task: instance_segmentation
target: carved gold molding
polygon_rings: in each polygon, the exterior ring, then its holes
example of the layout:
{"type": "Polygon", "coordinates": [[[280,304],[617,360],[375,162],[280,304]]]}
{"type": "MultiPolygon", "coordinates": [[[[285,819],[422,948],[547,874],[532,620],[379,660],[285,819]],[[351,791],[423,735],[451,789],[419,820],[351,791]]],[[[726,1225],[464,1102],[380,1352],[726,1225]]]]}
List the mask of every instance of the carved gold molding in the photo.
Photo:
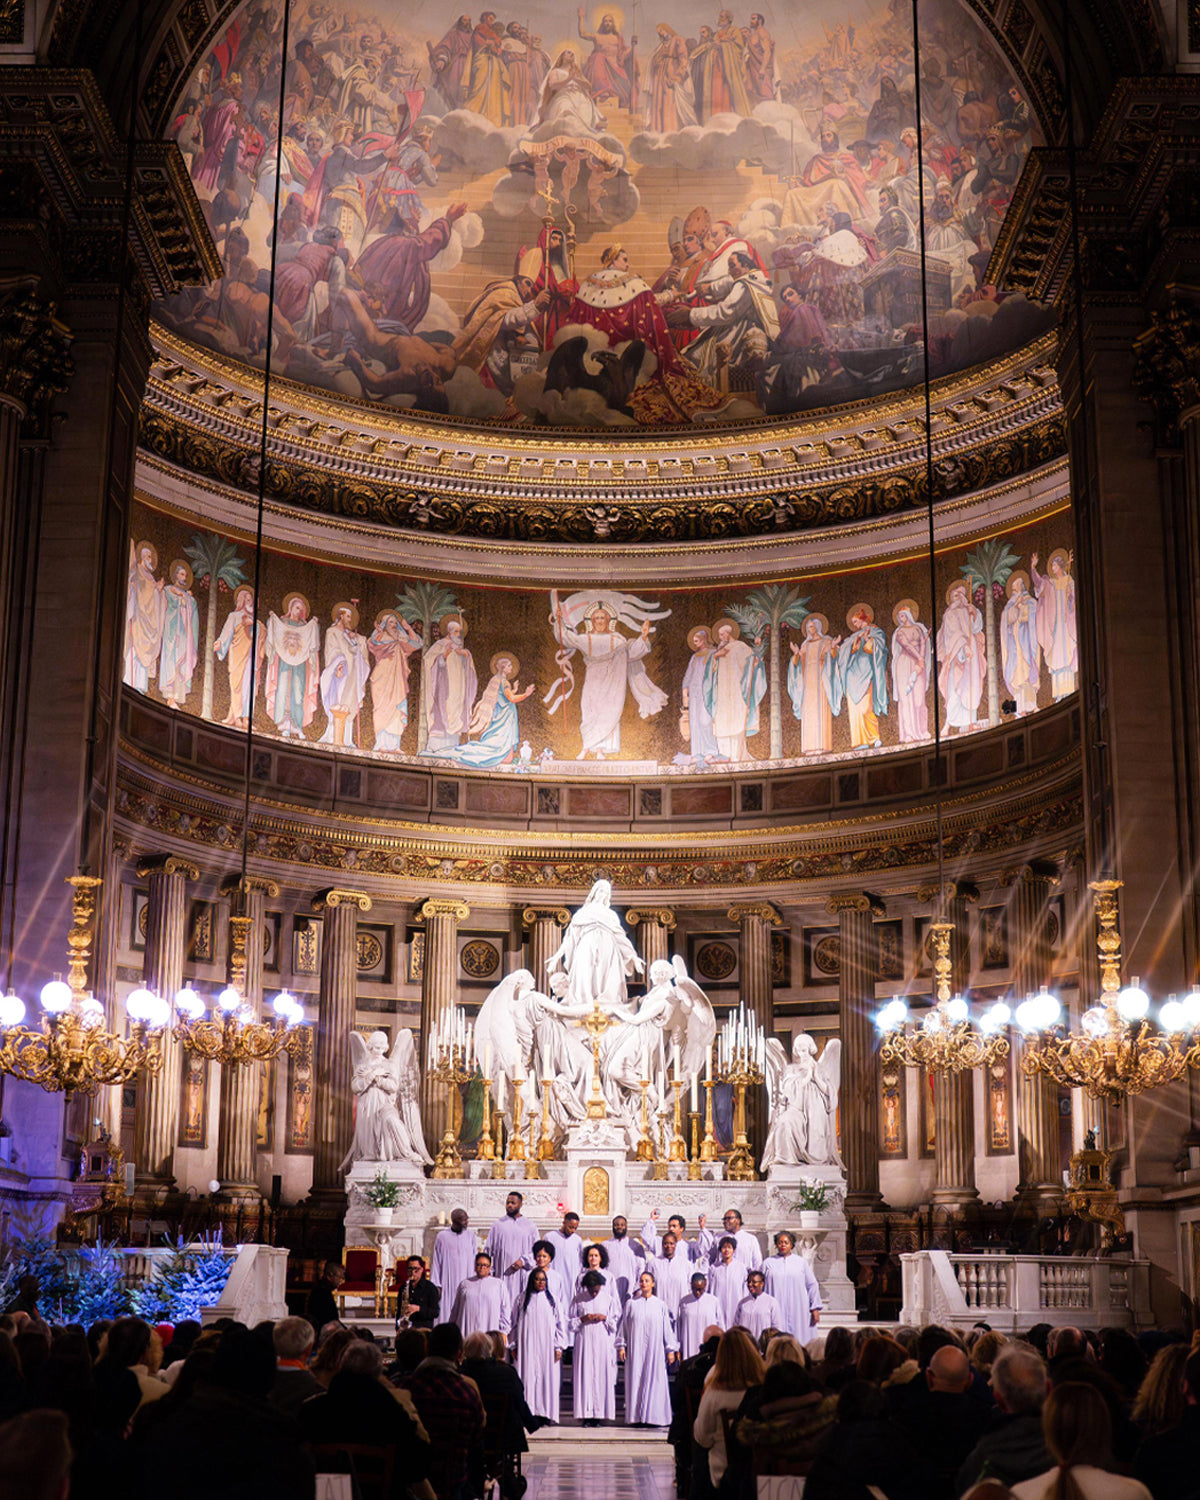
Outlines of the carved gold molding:
{"type": "Polygon", "coordinates": [[[356,905],[361,912],[369,912],[372,908],[372,898],[364,892],[336,887],[323,891],[313,898],[312,905],[313,912],[320,912],[328,908],[332,909],[342,905],[356,905]]]}
{"type": "Polygon", "coordinates": [[[844,910],[870,913],[874,918],[883,918],[886,914],[886,906],[879,897],[870,893],[856,893],[849,892],[833,894],[826,903],[826,910],[830,916],[837,916],[844,910]]]}
{"type": "Polygon", "coordinates": [[[432,898],[423,903],[415,920],[421,921],[439,917],[449,917],[460,923],[470,917],[470,907],[462,901],[440,898],[432,898]]]}
{"type": "Polygon", "coordinates": [[[140,859],[136,867],[136,873],[140,879],[146,879],[157,873],[168,875],[180,875],[193,881],[200,880],[200,868],[193,863],[173,854],[159,854],[140,859]]]}
{"type": "Polygon", "coordinates": [[[628,924],[635,927],[642,924],[657,924],[667,931],[674,931],[676,927],[676,915],[671,909],[663,907],[632,909],[626,912],[626,920],[628,924]]]}
{"type": "Polygon", "coordinates": [[[255,875],[248,875],[244,877],[240,875],[230,876],[221,882],[218,892],[224,897],[235,897],[244,892],[260,892],[273,899],[278,899],[280,892],[279,883],[272,879],[255,875]]]}
{"type": "Polygon", "coordinates": [[[560,907],[547,908],[527,907],[522,911],[522,925],[526,928],[532,928],[539,921],[552,921],[560,927],[568,926],[570,919],[570,914],[566,908],[560,907]]]}

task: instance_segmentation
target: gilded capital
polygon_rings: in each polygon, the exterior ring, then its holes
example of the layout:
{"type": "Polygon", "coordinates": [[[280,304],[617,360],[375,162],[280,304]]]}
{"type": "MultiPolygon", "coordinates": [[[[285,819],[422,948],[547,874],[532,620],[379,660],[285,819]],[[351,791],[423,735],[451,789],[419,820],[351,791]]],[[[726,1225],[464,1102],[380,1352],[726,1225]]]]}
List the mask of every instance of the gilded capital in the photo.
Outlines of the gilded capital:
{"type": "Polygon", "coordinates": [[[1177,438],[1182,418],[1200,416],[1200,291],[1190,286],[1172,285],[1167,290],[1165,305],[1151,314],[1150,327],[1133,342],[1134,357],[1132,383],[1138,396],[1153,406],[1166,437],[1177,438]]]}
{"type": "Polygon", "coordinates": [[[195,881],[200,878],[200,869],[189,861],[174,855],[157,854],[145,857],[139,861],[136,869],[139,879],[145,879],[155,874],[176,875],[195,881]]]}
{"type": "Polygon", "coordinates": [[[776,909],[768,903],[758,904],[739,904],[729,907],[727,914],[729,920],[739,924],[744,921],[756,919],[771,926],[782,926],[782,918],[776,909]]]}
{"type": "Polygon", "coordinates": [[[440,916],[451,917],[460,923],[470,917],[470,908],[466,903],[452,899],[430,898],[424,902],[418,913],[418,921],[440,916]]]}
{"type": "Polygon", "coordinates": [[[56,317],[56,305],[36,295],[38,277],[24,276],[0,280],[0,391],[30,411],[66,389],[75,366],[68,353],[72,335],[66,325],[56,317]]]}
{"type": "Polygon", "coordinates": [[[1034,860],[1006,869],[1001,876],[1001,884],[1008,887],[1019,885],[1039,885],[1051,886],[1057,884],[1061,878],[1059,867],[1051,860],[1034,860]]]}
{"type": "Polygon", "coordinates": [[[676,917],[674,911],[663,907],[657,908],[642,908],[627,911],[625,915],[628,924],[635,927],[642,924],[652,925],[656,923],[666,931],[674,931],[676,927],[676,917]]]}
{"type": "Polygon", "coordinates": [[[239,875],[230,877],[223,881],[220,887],[220,894],[230,898],[245,892],[260,892],[274,899],[280,897],[280,885],[270,878],[249,875],[244,878],[239,875]]]}
{"type": "Polygon", "coordinates": [[[372,908],[372,899],[367,893],[341,888],[331,888],[318,894],[312,901],[313,912],[320,912],[328,908],[335,908],[342,905],[356,905],[361,912],[369,912],[372,908]]]}
{"type": "Polygon", "coordinates": [[[869,912],[873,917],[880,918],[886,915],[886,908],[880,897],[868,892],[846,892],[833,894],[826,903],[826,910],[829,915],[836,916],[845,910],[863,912],[869,912]]]}
{"type": "MultiPolygon", "coordinates": [[[[941,898],[948,904],[956,899],[971,904],[977,903],[980,895],[978,887],[973,882],[949,880],[940,888],[941,898]]],[[[919,887],[917,894],[918,901],[923,904],[935,904],[939,896],[939,888],[935,882],[919,887]]]]}
{"type": "Polygon", "coordinates": [[[526,907],[522,913],[522,925],[526,928],[532,928],[540,921],[552,921],[560,927],[564,927],[569,924],[570,914],[566,908],[526,907]]]}

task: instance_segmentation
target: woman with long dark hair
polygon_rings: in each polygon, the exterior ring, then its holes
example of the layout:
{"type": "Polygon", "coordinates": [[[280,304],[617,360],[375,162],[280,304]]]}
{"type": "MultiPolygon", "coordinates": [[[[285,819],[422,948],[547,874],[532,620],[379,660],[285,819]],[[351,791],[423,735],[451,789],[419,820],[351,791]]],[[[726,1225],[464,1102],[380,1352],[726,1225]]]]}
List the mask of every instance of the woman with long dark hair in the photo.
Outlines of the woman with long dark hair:
{"type": "Polygon", "coordinates": [[[573,1343],[573,1393],[574,1415],[586,1426],[596,1426],[600,1420],[613,1420],[615,1416],[616,1359],[614,1338],[620,1313],[613,1291],[599,1270],[587,1270],[582,1275],[580,1289],[571,1303],[569,1325],[573,1343]]]}
{"type": "Polygon", "coordinates": [[[530,1273],[523,1293],[513,1307],[510,1343],[514,1353],[514,1363],[524,1385],[527,1404],[532,1413],[555,1423],[559,1422],[562,1354],[567,1343],[566,1312],[549,1289],[546,1271],[538,1267],[530,1273]]]}

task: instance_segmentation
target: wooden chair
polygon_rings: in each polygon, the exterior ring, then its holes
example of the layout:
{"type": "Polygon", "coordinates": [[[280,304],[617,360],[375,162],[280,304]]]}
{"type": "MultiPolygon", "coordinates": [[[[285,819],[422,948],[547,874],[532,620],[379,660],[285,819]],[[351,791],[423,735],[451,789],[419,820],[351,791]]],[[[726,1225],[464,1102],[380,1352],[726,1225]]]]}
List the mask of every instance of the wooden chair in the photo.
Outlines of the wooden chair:
{"type": "Polygon", "coordinates": [[[310,1445],[318,1473],[331,1473],[350,1474],[358,1500],[390,1500],[395,1459],[395,1446],[375,1446],[347,1443],[310,1445]]]}
{"type": "Polygon", "coordinates": [[[365,1247],[345,1247],[343,1251],[343,1267],[347,1277],[334,1293],[343,1314],[345,1309],[345,1298],[349,1296],[360,1299],[369,1298],[378,1317],[380,1306],[380,1259],[378,1250],[365,1247]]]}

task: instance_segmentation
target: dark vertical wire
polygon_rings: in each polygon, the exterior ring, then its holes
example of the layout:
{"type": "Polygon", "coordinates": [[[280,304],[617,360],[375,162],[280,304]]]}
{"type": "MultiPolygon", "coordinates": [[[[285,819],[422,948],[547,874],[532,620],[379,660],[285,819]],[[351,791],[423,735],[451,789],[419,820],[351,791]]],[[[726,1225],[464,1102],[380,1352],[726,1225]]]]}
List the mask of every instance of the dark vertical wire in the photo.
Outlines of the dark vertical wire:
{"type": "Polygon", "coordinates": [[[282,169],[284,118],[291,0],[285,0],[281,36],[281,73],[279,86],[269,279],[270,292],[266,332],[261,424],[260,430],[253,594],[254,608],[250,647],[249,684],[244,781],[241,875],[241,894],[244,902],[246,896],[254,737],[254,721],[260,616],[270,391],[273,354],[274,295],[277,264],[279,211],[282,169]]]}
{"type": "Polygon", "coordinates": [[[929,306],[927,277],[927,253],[924,228],[925,212],[925,180],[923,123],[922,119],[919,23],[919,0],[912,0],[912,33],[914,68],[914,101],[917,141],[919,221],[917,225],[920,265],[925,445],[925,471],[927,499],[928,568],[931,612],[930,629],[933,684],[933,716],[935,803],[938,878],[937,919],[944,917],[943,762],[939,699],[938,596],[936,554],[935,498],[931,419],[929,306]]]}

